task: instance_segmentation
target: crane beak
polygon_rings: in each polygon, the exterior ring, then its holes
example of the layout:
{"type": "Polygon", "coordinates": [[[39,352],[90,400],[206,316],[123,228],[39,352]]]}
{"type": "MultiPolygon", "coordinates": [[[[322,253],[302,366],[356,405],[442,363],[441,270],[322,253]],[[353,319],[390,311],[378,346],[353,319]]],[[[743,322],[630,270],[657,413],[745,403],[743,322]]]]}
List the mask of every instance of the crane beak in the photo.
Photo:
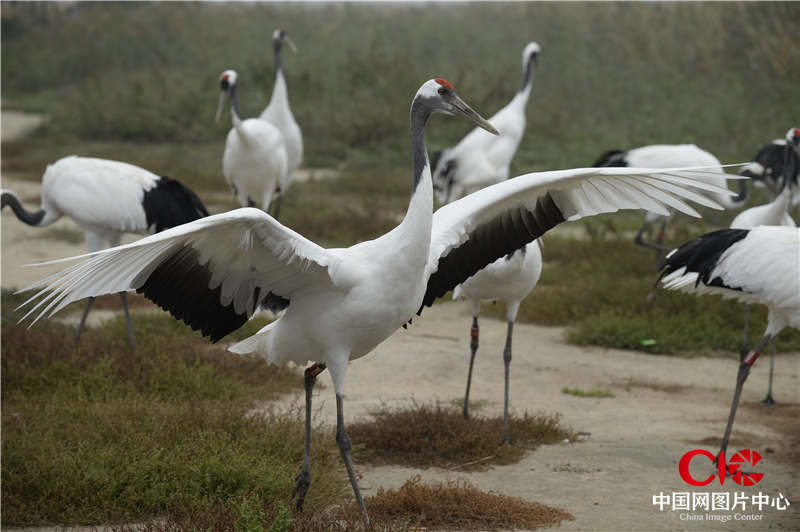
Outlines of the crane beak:
{"type": "Polygon", "coordinates": [[[450,102],[451,105],[456,112],[466,117],[480,127],[495,135],[499,135],[500,133],[495,127],[470,107],[457,95],[453,94],[453,98],[450,102]]]}
{"type": "Polygon", "coordinates": [[[288,45],[292,51],[293,53],[297,53],[297,49],[295,45],[291,39],[287,36],[285,37],[285,41],[288,45]]]}
{"type": "Polygon", "coordinates": [[[218,102],[218,104],[215,117],[215,122],[219,122],[220,119],[224,108],[225,102],[226,93],[224,92],[220,92],[220,96],[218,102]]]}

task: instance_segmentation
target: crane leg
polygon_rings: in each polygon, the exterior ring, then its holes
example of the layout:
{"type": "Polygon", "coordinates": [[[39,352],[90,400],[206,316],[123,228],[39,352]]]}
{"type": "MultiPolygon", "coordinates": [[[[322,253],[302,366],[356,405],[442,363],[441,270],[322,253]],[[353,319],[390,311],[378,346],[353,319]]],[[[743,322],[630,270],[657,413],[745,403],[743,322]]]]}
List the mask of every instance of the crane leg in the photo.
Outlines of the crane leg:
{"type": "Polygon", "coordinates": [[[80,321],[75,339],[75,345],[79,344],[81,334],[86,320],[95,299],[95,297],[89,297],[87,300],[87,304],[85,308],[80,321]]]}
{"type": "Polygon", "coordinates": [[[132,348],[136,348],[134,335],[127,297],[127,292],[119,292],[122,300],[124,313],[126,321],[126,325],[130,343],[132,348]]]}
{"type": "Polygon", "coordinates": [[[749,328],[750,308],[749,304],[745,304],[744,321],[742,342],[740,348],[740,359],[744,358],[749,350],[748,343],[749,345],[749,328]]]}
{"type": "Polygon", "coordinates": [[[510,437],[509,424],[509,417],[508,413],[509,407],[509,388],[510,366],[512,355],[512,338],[514,321],[508,321],[508,326],[506,343],[503,355],[505,374],[504,403],[504,434],[503,443],[512,444],[514,443],[510,437]]]}
{"type": "Polygon", "coordinates": [[[350,438],[345,432],[343,410],[343,396],[339,394],[336,395],[337,413],[337,425],[336,440],[340,450],[356,500],[361,510],[362,516],[365,522],[366,529],[370,529],[370,522],[363,500],[353,466],[351,453],[352,445],[350,438]]]}
{"type": "Polygon", "coordinates": [[[772,405],[776,403],[772,395],[773,372],[774,370],[775,343],[775,338],[772,338],[770,342],[770,364],[769,373],[768,390],[767,395],[763,401],[764,404],[768,405],[772,405]]]}
{"type": "Polygon", "coordinates": [[[729,417],[719,453],[716,460],[718,460],[720,456],[724,456],[726,452],[734,420],[744,383],[748,376],[752,365],[757,359],[760,351],[770,339],[770,335],[765,335],[748,355],[743,358],[739,365],[737,376],[736,386],[730,412],[729,417]]]}
{"type": "Polygon", "coordinates": [[[662,226],[657,243],[646,242],[643,237],[644,233],[648,230],[651,222],[645,220],[645,222],[640,229],[634,239],[635,244],[657,250],[660,254],[667,250],[662,246],[664,229],[666,221],[662,222],[662,226]]]}
{"type": "Polygon", "coordinates": [[[660,264],[667,250],[663,245],[663,242],[665,234],[665,230],[667,225],[668,219],[662,220],[660,229],[656,239],[657,253],[657,260],[658,264],[660,264]]]}
{"type": "Polygon", "coordinates": [[[274,212],[272,215],[273,218],[277,219],[279,214],[281,202],[281,197],[279,194],[273,202],[274,208],[274,212]]]}
{"type": "Polygon", "coordinates": [[[297,498],[295,506],[297,511],[301,511],[306,495],[311,483],[310,458],[311,423],[312,401],[312,392],[316,381],[316,377],[326,369],[325,363],[315,363],[304,371],[304,380],[306,396],[306,408],[304,458],[302,469],[296,477],[296,484],[291,495],[291,499],[297,498]]]}
{"type": "Polygon", "coordinates": [[[466,420],[469,418],[468,405],[473,368],[475,357],[479,344],[479,334],[478,315],[473,315],[473,323],[471,329],[471,340],[470,344],[471,352],[466,389],[463,408],[463,416],[466,420]]]}

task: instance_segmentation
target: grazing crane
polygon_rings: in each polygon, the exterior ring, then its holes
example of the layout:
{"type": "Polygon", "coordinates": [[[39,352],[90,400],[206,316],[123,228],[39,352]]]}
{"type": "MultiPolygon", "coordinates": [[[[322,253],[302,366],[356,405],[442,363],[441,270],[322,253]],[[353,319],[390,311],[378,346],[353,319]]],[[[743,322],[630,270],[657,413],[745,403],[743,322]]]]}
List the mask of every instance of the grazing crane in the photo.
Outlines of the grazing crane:
{"type": "Polygon", "coordinates": [[[440,78],[425,81],[412,100],[410,116],[414,176],[407,214],[398,226],[381,237],[346,248],[325,249],[284,226],[262,211],[246,208],[212,216],[90,257],[25,289],[40,290],[22,306],[36,302],[27,314],[51,315],[69,302],[101,293],[135,289],[214,341],[241,327],[259,307],[285,311],[281,317],[229,349],[237,353],[258,352],[274,363],[314,361],[305,371],[306,407],[306,438],[304,461],[293,492],[299,510],[310,484],[310,431],[312,390],[317,376],[328,368],[336,395],[337,419],[336,439],[356,498],[366,523],[368,519],[352,465],[351,444],[344,427],[343,396],[348,361],[363,357],[424,308],[488,264],[535,239],[557,224],[593,214],[642,207],[666,214],[666,205],[696,216],[700,215],[682,199],[689,199],[711,207],[712,201],[686,187],[722,190],[703,181],[708,172],[695,169],[672,170],[667,173],[637,169],[577,169],[528,174],[492,186],[433,211],[433,190],[424,129],[432,113],[460,115],[496,134],[494,127],[462,101],[449,82],[440,78]]]}
{"type": "Polygon", "coordinates": [[[434,161],[433,183],[440,203],[447,203],[486,186],[505,180],[509,177],[510,165],[524,133],[526,124],[525,109],[530,96],[532,84],[532,70],[537,61],[540,48],[536,42],[529,42],[522,52],[523,85],[510,102],[488,120],[501,132],[496,137],[479,128],[475,128],[454,147],[444,149],[434,161]]]}
{"type": "Polygon", "coordinates": [[[223,159],[223,174],[241,206],[259,206],[263,211],[268,211],[273,195],[280,183],[285,182],[288,170],[288,156],[283,136],[278,129],[267,121],[256,118],[242,120],[239,115],[238,106],[238,74],[233,70],[225,70],[219,78],[221,90],[216,117],[219,121],[224,105],[226,96],[229,96],[233,127],[228,134],[223,159]]]}
{"type": "MultiPolygon", "coordinates": [[[[783,188],[775,200],[768,204],[754,207],[744,210],[734,218],[730,227],[734,229],[749,229],[760,226],[779,226],[798,227],[788,212],[792,199],[791,181],[784,181],[783,188]]],[[[772,388],[775,349],[774,337],[770,343],[770,363],[768,392],[763,402],[768,405],[776,404],[772,395],[772,388]]],[[[748,337],[750,306],[745,302],[745,312],[742,343],[740,351],[743,355],[747,353],[749,344],[748,337]]]]}
{"type": "MultiPolygon", "coordinates": [[[[40,209],[35,212],[26,210],[15,193],[9,190],[2,190],[1,199],[2,208],[9,206],[20,221],[32,226],[41,227],[51,225],[63,216],[71,218],[83,229],[89,252],[94,253],[108,245],[112,247],[119,244],[122,234],[129,232],[142,234],[155,233],[207,216],[207,210],[195,193],[176,180],[159,176],[139,167],[119,161],[73,156],[67,156],[48,166],[43,176],[40,209]]],[[[135,345],[126,292],[120,290],[131,346],[135,345]]],[[[83,327],[95,298],[89,297],[76,334],[75,343],[79,342],[83,327]]]]}
{"type": "Polygon", "coordinates": [[[537,284],[542,270],[542,257],[539,242],[536,240],[523,247],[493,262],[456,287],[453,294],[453,300],[463,296],[471,301],[473,320],[471,331],[471,352],[463,410],[464,419],[469,417],[468,405],[474,359],[479,345],[479,329],[478,320],[482,300],[501,300],[506,302],[507,337],[503,355],[505,370],[504,411],[504,442],[511,443],[508,420],[510,363],[512,358],[512,339],[513,327],[521,302],[537,284]]]}
{"type": "MultiPolygon", "coordinates": [[[[594,167],[633,167],[660,168],[690,166],[716,166],[718,174],[713,181],[717,185],[722,188],[726,188],[725,182],[726,176],[720,166],[720,162],[715,156],[693,144],[684,144],[680,145],[650,145],[626,151],[612,150],[605,153],[594,163],[594,167]]],[[[667,250],[663,245],[664,233],[671,214],[663,217],[649,210],[646,215],[645,222],[635,237],[635,242],[639,245],[657,250],[660,259],[661,254],[667,250]],[[661,218],[661,226],[655,243],[648,242],[643,239],[643,235],[649,228],[651,224],[661,218]]],[[[739,194],[732,198],[728,193],[721,193],[709,191],[703,192],[710,198],[727,209],[738,209],[746,202],[748,193],[746,180],[740,180],[739,185],[739,194]]]]}
{"type": "Polygon", "coordinates": [[[273,47],[275,55],[275,81],[270,102],[261,114],[260,119],[267,121],[278,129],[283,136],[288,160],[288,170],[283,181],[278,181],[275,193],[275,203],[274,218],[279,215],[281,196],[287,192],[292,178],[292,172],[299,167],[303,157],[303,140],[301,131],[290,109],[286,82],[283,72],[281,50],[284,43],[288,45],[292,51],[296,53],[297,49],[285,30],[281,29],[276,29],[273,34],[273,47]]]}
{"type": "Polygon", "coordinates": [[[765,334],[751,352],[741,355],[732,404],[719,455],[725,455],[743,385],[760,351],[786,327],[800,328],[800,230],[794,227],[780,226],[761,226],[750,229],[725,229],[705,234],[686,243],[669,253],[661,267],[661,281],[665,288],[700,294],[719,294],[726,298],[736,298],[748,303],[759,303],[768,306],[768,322],[765,334]]]}
{"type": "MultiPolygon", "coordinates": [[[[740,174],[752,178],[754,182],[763,184],[775,194],[779,193],[782,187],[786,186],[787,179],[790,187],[797,187],[800,174],[800,128],[792,127],[787,132],[784,139],[776,139],[761,148],[756,155],[754,161],[740,170],[740,174]]],[[[800,195],[793,198],[792,207],[796,206],[800,199],[800,195]]]]}

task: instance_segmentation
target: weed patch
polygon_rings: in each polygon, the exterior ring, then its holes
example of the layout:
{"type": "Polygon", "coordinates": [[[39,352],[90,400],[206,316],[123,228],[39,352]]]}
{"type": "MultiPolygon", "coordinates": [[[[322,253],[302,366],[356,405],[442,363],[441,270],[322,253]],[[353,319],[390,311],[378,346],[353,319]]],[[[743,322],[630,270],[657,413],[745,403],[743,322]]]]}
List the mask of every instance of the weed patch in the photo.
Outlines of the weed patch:
{"type": "Polygon", "coordinates": [[[480,470],[494,464],[508,464],[520,460],[526,451],[542,444],[559,442],[574,435],[570,429],[562,427],[558,415],[510,415],[509,428],[511,437],[517,445],[502,444],[503,424],[502,417],[493,418],[479,417],[464,419],[460,410],[449,406],[415,404],[405,408],[382,407],[372,412],[370,421],[358,421],[348,425],[348,432],[354,442],[363,447],[358,458],[376,463],[388,463],[422,467],[434,466],[464,470],[480,470]]]}
{"type": "MultiPolygon", "coordinates": [[[[385,527],[398,523],[414,529],[479,530],[524,529],[528,530],[558,525],[562,520],[574,520],[573,516],[566,511],[514,497],[481,491],[466,481],[456,481],[423,483],[419,476],[408,480],[400,489],[379,489],[376,495],[364,500],[372,521],[385,527]]],[[[358,508],[354,503],[346,507],[341,514],[351,522],[356,522],[360,517],[358,508]]]]}
{"type": "Polygon", "coordinates": [[[615,394],[609,390],[600,389],[590,390],[583,390],[579,388],[572,388],[566,387],[561,390],[562,393],[578,397],[599,398],[614,398],[615,394]]]}

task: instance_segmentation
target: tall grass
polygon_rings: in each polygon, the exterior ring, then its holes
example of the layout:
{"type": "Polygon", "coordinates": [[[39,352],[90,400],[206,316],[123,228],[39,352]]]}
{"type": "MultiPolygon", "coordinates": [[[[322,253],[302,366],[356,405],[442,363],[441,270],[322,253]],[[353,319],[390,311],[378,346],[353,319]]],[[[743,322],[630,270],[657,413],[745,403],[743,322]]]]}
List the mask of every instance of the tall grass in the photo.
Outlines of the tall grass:
{"type": "MultiPolygon", "coordinates": [[[[552,4],[331,4],[77,3],[66,6],[46,3],[4,5],[2,52],[3,98],[52,115],[46,135],[144,142],[221,142],[230,123],[213,124],[219,72],[232,67],[241,73],[241,105],[245,117],[261,111],[271,91],[273,71],[270,37],[275,26],[288,29],[301,51],[285,58],[292,107],[306,138],[306,164],[328,166],[344,161],[358,165],[407,166],[407,117],[410,98],[423,80],[436,76],[447,76],[474,107],[488,116],[509,100],[521,82],[520,50],[529,39],[542,44],[541,65],[535,74],[533,98],[528,111],[530,123],[512,171],[589,165],[601,151],[658,142],[696,142],[727,161],[747,160],[761,144],[785,130],[800,113],[795,89],[800,81],[800,56],[790,21],[800,17],[800,6],[791,3],[723,4],[644,3],[552,4]]],[[[469,124],[436,119],[429,135],[433,148],[453,143],[469,129],[469,124]]]]}

